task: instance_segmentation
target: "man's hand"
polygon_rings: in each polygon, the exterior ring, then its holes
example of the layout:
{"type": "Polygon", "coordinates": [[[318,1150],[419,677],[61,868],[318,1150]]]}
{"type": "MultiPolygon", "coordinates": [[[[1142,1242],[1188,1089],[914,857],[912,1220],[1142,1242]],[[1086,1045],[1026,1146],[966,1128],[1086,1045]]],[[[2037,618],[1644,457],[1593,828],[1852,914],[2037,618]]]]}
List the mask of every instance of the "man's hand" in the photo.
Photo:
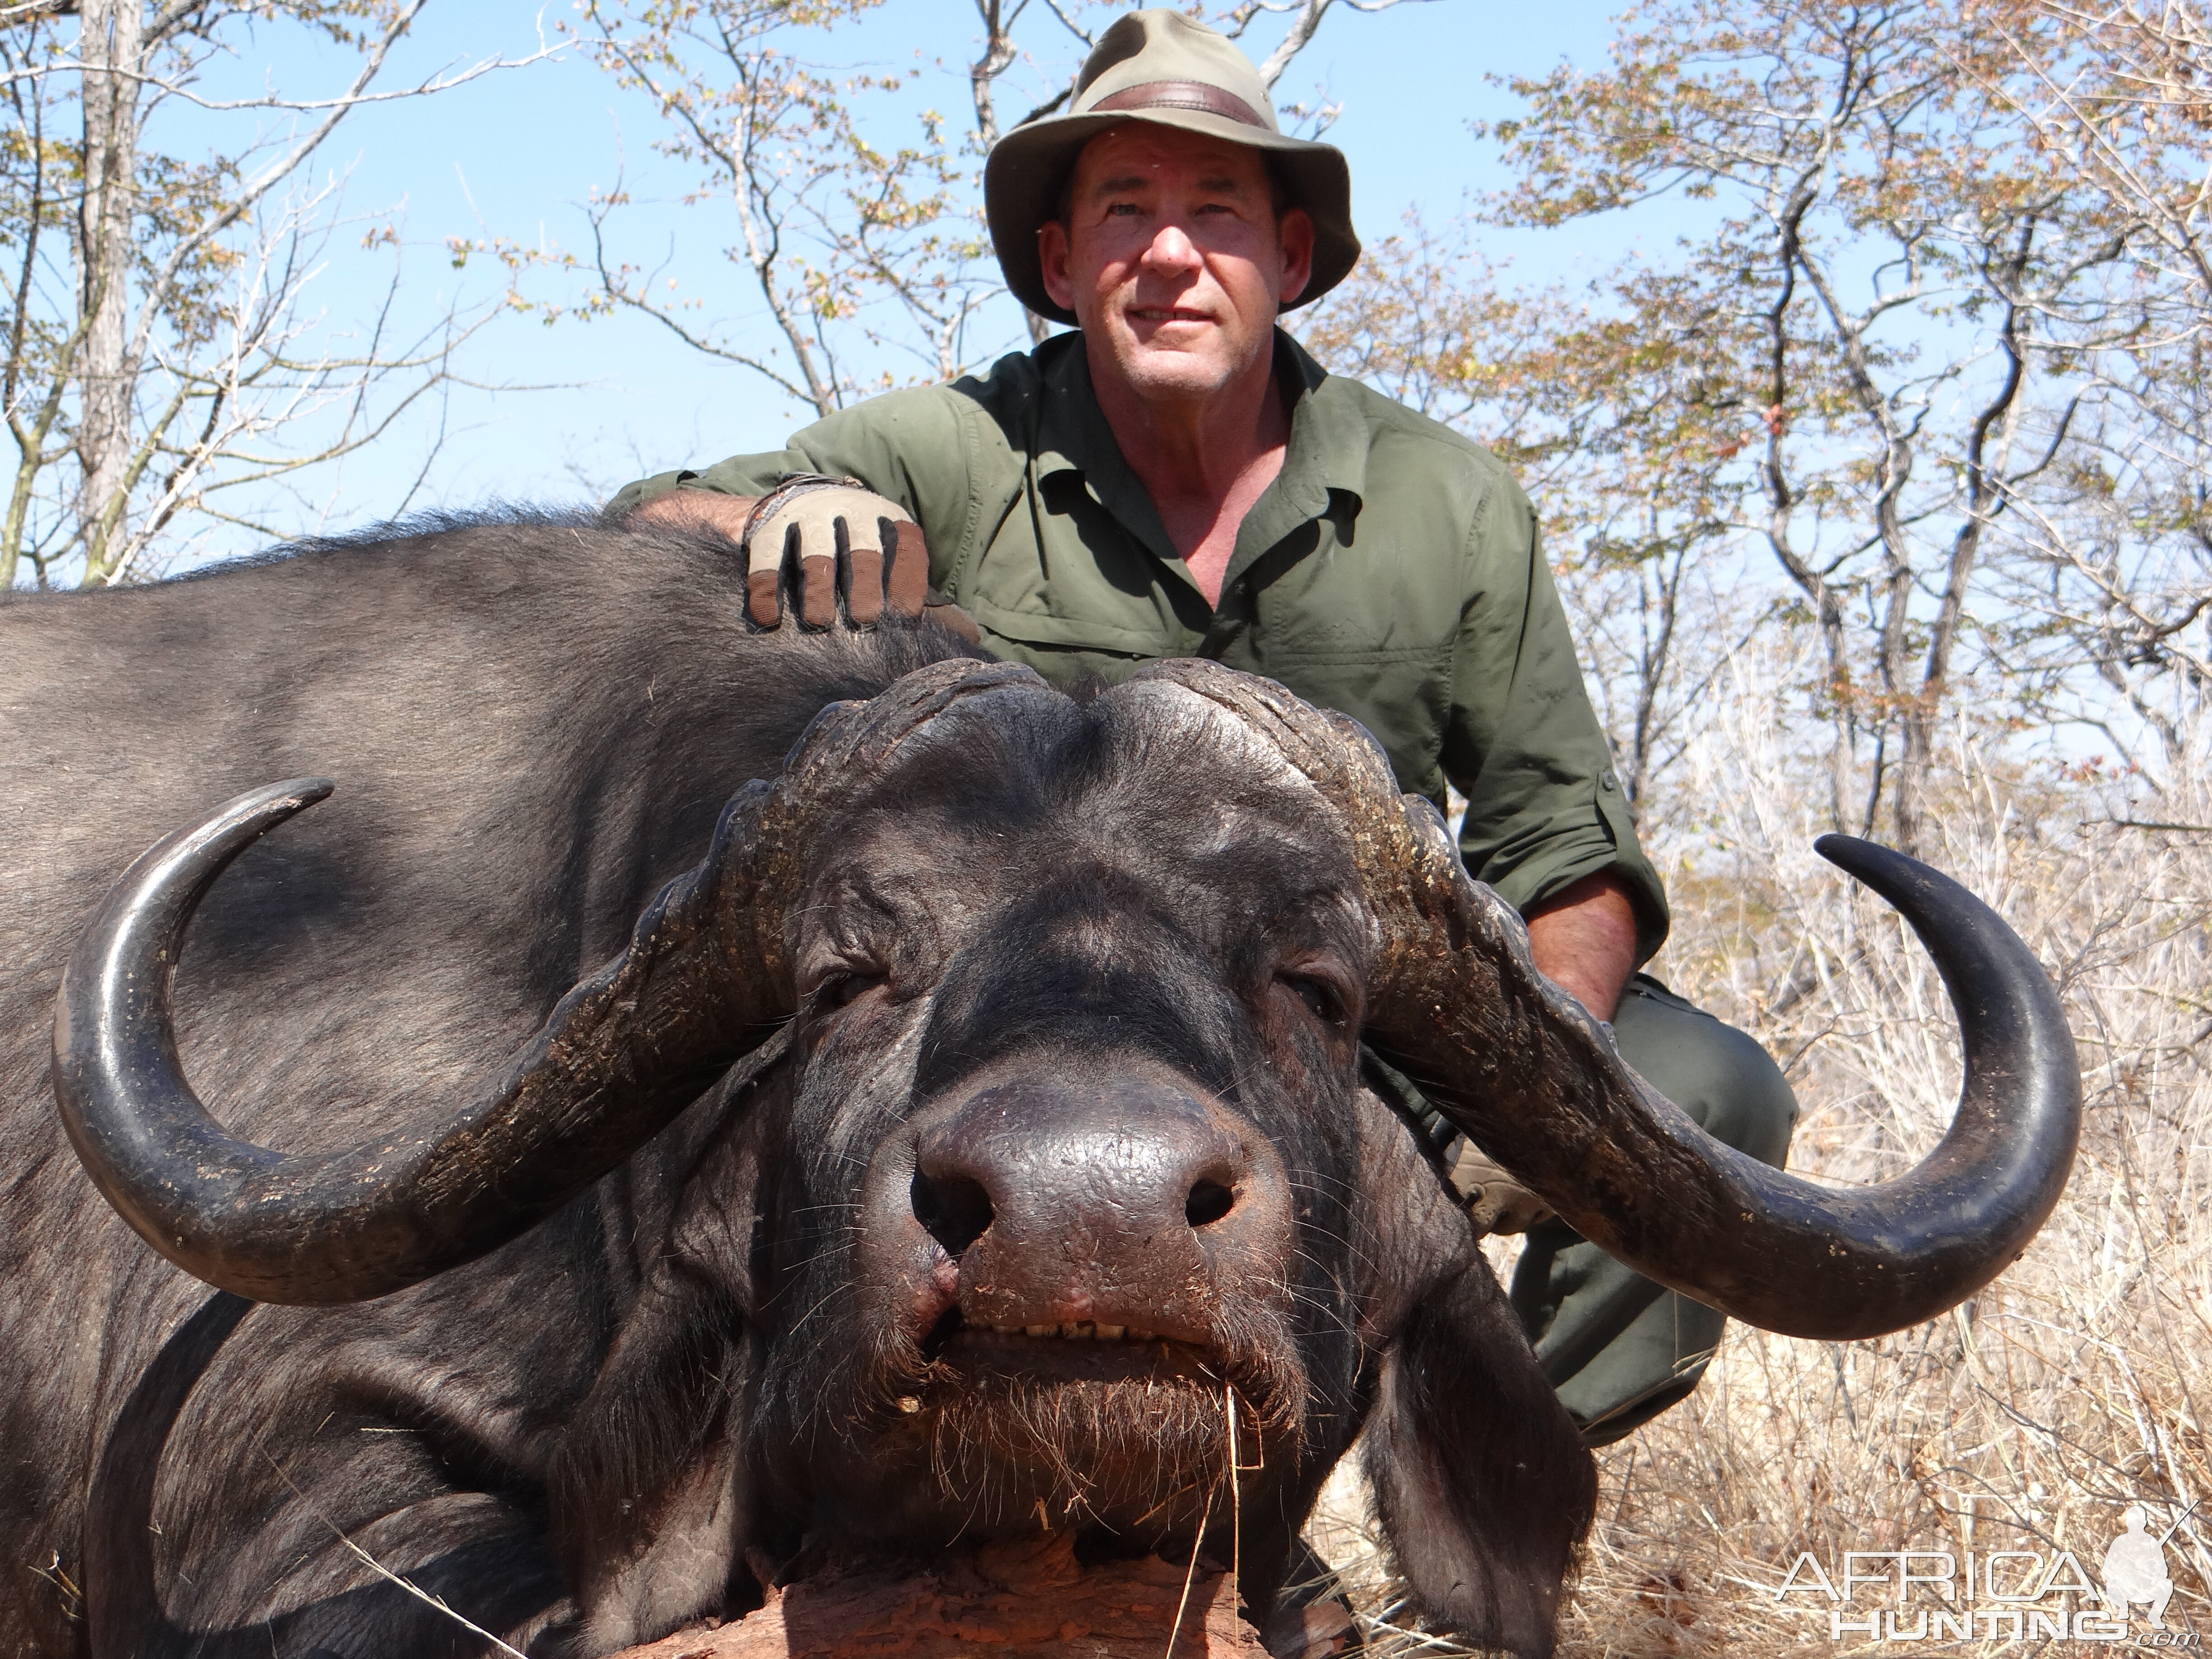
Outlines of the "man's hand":
{"type": "Polygon", "coordinates": [[[1535,907],[1526,917],[1532,957],[1538,970],[1575,997],[1598,1019],[1610,1021],[1635,962],[1638,925],[1626,883],[1610,871],[1600,871],[1578,880],[1535,907]]]}
{"type": "Polygon", "coordinates": [[[787,479],[755,504],[739,542],[748,558],[748,613],[760,627],[776,627],[781,616],[780,592],[796,568],[801,622],[812,628],[829,628],[837,621],[837,599],[842,592],[852,623],[866,628],[887,610],[908,617],[921,613],[927,591],[927,556],[919,527],[902,507],[851,480],[802,474],[787,479]]]}
{"type": "Polygon", "coordinates": [[[929,604],[927,552],[918,527],[901,507],[849,481],[801,475],[763,497],[740,497],[681,488],[635,511],[629,520],[635,525],[712,530],[738,544],[747,558],[747,615],[760,628],[775,628],[793,602],[804,626],[827,629],[843,617],[856,628],[873,625],[885,611],[907,617],[925,614],[973,641],[978,637],[972,621],[949,604],[929,604]]]}
{"type": "Polygon", "coordinates": [[[1452,1182],[1468,1206],[1469,1214],[1480,1235],[1520,1233],[1553,1216],[1553,1212],[1543,1200],[1521,1185],[1510,1174],[1488,1158],[1471,1140],[1462,1139],[1450,1172],[1452,1182]]]}

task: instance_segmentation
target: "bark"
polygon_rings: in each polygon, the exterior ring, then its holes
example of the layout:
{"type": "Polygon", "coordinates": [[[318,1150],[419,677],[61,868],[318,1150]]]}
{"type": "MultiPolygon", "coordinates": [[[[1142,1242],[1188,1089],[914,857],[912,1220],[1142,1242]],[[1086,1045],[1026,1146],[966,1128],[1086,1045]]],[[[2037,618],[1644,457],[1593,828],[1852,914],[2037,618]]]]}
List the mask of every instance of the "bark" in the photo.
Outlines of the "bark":
{"type": "Polygon", "coordinates": [[[137,377],[126,325],[133,240],[144,46],[143,0],[85,0],[82,11],[82,106],[85,181],[76,236],[80,305],[87,323],[80,363],[82,404],[77,443],[81,466],[79,516],[85,543],[85,586],[100,586],[112,568],[106,550],[120,538],[132,444],[133,395],[137,377]]]}
{"type": "Polygon", "coordinates": [[[1845,813],[1853,767],[1855,705],[1841,592],[1794,546],[1792,524],[1802,503],[1789,473],[1786,442],[1794,389],[1790,374],[1790,320],[1803,254],[1803,223],[1815,204],[1829,150],[1824,142],[1813,165],[1802,170],[1774,218],[1778,272],[1778,290],[1764,314],[1768,346],[1765,370],[1766,442],[1759,473],[1767,500],[1766,539],[1778,561],[1812,604],[1828,659],[1828,691],[1834,735],[1830,769],[1830,827],[1840,832],[1851,828],[1845,813]]]}
{"type": "MultiPolygon", "coordinates": [[[[1018,50],[1010,31],[1010,22],[1003,15],[1003,0],[977,0],[978,13],[986,30],[985,52],[970,67],[971,92],[977,121],[977,139],[986,155],[996,146],[1000,136],[995,112],[994,82],[1017,60],[1018,50]]],[[[1051,334],[1051,321],[1024,307],[1023,313],[1025,329],[1033,346],[1042,343],[1051,334]]]]}
{"type": "Polygon", "coordinates": [[[2005,306],[1999,336],[2006,371],[1994,395],[1978,413],[1968,439],[1963,470],[1963,519],[1954,534],[1938,611],[1931,626],[1925,668],[1917,693],[1905,703],[1902,723],[1904,753],[1897,798],[1900,848],[1917,853],[1930,810],[1928,794],[1934,768],[1936,730],[1949,687],[1951,657],[1965,612],[1969,584],[1977,568],[1984,530],[2003,507],[2002,475],[2017,422],[2027,366],[2020,292],[2037,228],[2032,217],[2018,228],[2010,250],[1985,262],[1991,284],[2005,306]]]}

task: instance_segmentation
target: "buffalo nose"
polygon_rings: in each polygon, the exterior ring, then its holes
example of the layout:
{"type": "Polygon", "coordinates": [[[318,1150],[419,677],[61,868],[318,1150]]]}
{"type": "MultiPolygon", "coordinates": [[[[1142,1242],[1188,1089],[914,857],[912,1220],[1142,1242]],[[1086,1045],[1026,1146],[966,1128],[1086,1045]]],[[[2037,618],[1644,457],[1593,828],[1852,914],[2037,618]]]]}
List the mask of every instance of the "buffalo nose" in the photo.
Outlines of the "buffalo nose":
{"type": "Polygon", "coordinates": [[[1228,1279],[1244,1279],[1287,1230],[1281,1179],[1269,1148],[1256,1157],[1249,1131],[1226,1110],[1164,1079],[1109,1077],[1094,1084],[1021,1080],[982,1090],[922,1133],[912,1190],[915,1216],[959,1264],[959,1303],[965,1322],[1008,1328],[1084,1323],[1203,1340],[1228,1279]]]}

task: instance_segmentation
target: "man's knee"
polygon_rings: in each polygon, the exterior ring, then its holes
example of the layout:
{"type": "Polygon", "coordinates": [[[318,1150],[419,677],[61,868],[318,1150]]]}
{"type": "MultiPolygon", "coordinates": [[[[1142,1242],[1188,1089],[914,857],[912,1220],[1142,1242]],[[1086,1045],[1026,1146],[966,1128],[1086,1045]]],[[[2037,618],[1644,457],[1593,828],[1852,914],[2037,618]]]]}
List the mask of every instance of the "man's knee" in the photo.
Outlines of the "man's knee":
{"type": "Polygon", "coordinates": [[[1723,1316],[1676,1292],[1664,1291],[1589,1364],[1553,1385],[1589,1447],[1610,1444],[1687,1397],[1697,1388],[1718,1345],[1726,1322],[1723,1316]]]}
{"type": "Polygon", "coordinates": [[[1626,988],[1613,1022],[1622,1055],[1630,1066],[1719,1140],[1778,1168],[1784,1163],[1798,1110],[1793,1091],[1772,1057],[1752,1037],[1698,1010],[1649,975],[1638,973],[1626,988]]]}

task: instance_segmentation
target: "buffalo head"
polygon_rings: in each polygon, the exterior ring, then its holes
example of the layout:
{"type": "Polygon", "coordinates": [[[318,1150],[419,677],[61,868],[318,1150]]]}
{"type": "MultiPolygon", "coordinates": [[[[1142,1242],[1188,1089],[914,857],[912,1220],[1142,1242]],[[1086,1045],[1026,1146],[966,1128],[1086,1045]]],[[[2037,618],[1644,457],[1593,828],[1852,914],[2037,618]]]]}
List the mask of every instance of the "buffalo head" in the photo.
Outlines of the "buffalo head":
{"type": "Polygon", "coordinates": [[[616,1168],[738,1060],[753,1056],[678,1212],[666,1250],[738,1330],[749,1540],[787,1560],[814,1543],[899,1552],[1037,1528],[1079,1530],[1097,1548],[1211,1548],[1237,1556],[1255,1604],[1274,1594],[1320,1480],[1363,1428],[1387,1526],[1413,1589],[1431,1613],[1480,1644],[1547,1651],[1558,1593],[1594,1501],[1593,1472],[1420,1142],[1364,1082],[1364,1042],[1575,1224],[1642,1271],[1757,1324],[1805,1335],[1862,1336],[1922,1320],[1988,1282],[2048,1215],[2069,1164],[2079,1102],[2069,1039],[2034,963],[1996,917],[1933,872],[1856,842],[1830,853],[1898,903],[1936,951],[1966,1026],[1966,1097],[1946,1141],[1908,1176],[1850,1194],[1815,1188],[1717,1147],[1620,1063],[1607,1030],[1533,970],[1518,919],[1462,871],[1431,808],[1400,794],[1365,734],[1270,684],[1201,663],[1161,664],[1091,698],[1064,697],[1024,668],[943,662],[818,717],[779,777],[736,796],[703,862],[659,895],[621,956],[568,997],[509,1070],[459,1106],[395,1107],[389,1138],[331,1157],[283,1156],[229,1139],[197,1103],[176,1066],[167,985],[191,908],[230,858],[326,785],[264,790],[155,847],[113,892],[70,963],[56,1038],[57,1079],[71,1137],[101,1189],[155,1249],[209,1281],[262,1300],[328,1303],[382,1295],[492,1249],[616,1168]]]}

